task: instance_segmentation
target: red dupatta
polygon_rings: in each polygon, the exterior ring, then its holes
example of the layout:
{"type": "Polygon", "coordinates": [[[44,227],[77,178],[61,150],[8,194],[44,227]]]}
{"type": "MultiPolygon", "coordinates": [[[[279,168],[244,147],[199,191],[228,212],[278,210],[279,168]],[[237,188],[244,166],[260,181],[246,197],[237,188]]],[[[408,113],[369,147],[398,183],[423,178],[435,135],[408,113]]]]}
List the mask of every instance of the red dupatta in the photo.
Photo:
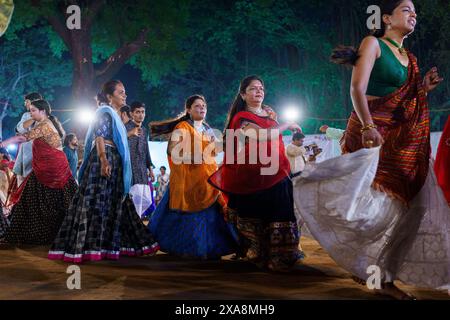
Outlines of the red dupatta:
{"type": "MultiPolygon", "coordinates": [[[[285,154],[285,150],[281,135],[280,133],[277,140],[271,141],[257,141],[257,148],[258,151],[256,164],[250,164],[249,161],[251,148],[248,140],[239,152],[235,140],[234,152],[230,154],[225,150],[223,165],[209,178],[209,182],[215,187],[220,190],[227,193],[242,194],[248,194],[255,193],[270,188],[288,176],[290,171],[290,167],[289,162],[285,154]],[[269,159],[274,152],[278,160],[278,166],[275,171],[275,174],[269,175],[261,175],[261,169],[271,167],[271,163],[267,164],[263,164],[260,157],[260,149],[269,159]],[[238,164],[237,160],[238,156],[241,152],[245,154],[245,164],[238,164]],[[233,164],[228,163],[233,162],[233,164]]],[[[241,128],[243,122],[248,122],[253,123],[264,129],[273,128],[278,125],[277,121],[269,117],[260,117],[250,112],[242,111],[236,114],[231,121],[229,129],[237,130],[241,128]]]]}
{"type": "MultiPolygon", "coordinates": [[[[67,183],[72,176],[67,158],[64,152],[53,147],[52,147],[42,139],[38,138],[33,141],[33,146],[32,153],[33,151],[32,166],[33,172],[40,183],[49,188],[56,189],[62,189],[67,183]]],[[[13,205],[18,202],[31,174],[30,174],[17,190],[12,194],[8,205],[13,205]]]]}
{"type": "Polygon", "coordinates": [[[435,164],[434,168],[438,182],[443,191],[448,203],[450,204],[450,117],[449,115],[446,125],[442,134],[438,148],[435,164]]]}
{"type": "MultiPolygon", "coordinates": [[[[369,110],[376,125],[385,142],[381,148],[378,167],[373,186],[400,200],[406,204],[414,198],[423,186],[428,173],[431,148],[430,141],[429,111],[425,92],[416,58],[408,51],[409,63],[408,78],[405,84],[394,92],[384,97],[369,102],[369,110]]],[[[362,126],[355,112],[352,112],[342,142],[342,149],[343,153],[355,152],[363,147],[362,142],[361,130],[362,126]]]]}

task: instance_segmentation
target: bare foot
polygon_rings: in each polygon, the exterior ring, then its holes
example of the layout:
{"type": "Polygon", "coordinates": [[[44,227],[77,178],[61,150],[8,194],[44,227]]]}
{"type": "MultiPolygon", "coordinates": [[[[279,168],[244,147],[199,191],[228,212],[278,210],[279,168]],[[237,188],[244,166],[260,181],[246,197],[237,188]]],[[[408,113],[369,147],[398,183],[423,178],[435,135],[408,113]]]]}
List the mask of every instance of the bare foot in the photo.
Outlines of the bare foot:
{"type": "Polygon", "coordinates": [[[382,286],[384,287],[381,289],[377,289],[374,291],[378,294],[389,296],[397,300],[417,300],[417,298],[410,294],[403,291],[396,286],[395,287],[394,283],[390,282],[391,283],[384,283],[382,286]]]}

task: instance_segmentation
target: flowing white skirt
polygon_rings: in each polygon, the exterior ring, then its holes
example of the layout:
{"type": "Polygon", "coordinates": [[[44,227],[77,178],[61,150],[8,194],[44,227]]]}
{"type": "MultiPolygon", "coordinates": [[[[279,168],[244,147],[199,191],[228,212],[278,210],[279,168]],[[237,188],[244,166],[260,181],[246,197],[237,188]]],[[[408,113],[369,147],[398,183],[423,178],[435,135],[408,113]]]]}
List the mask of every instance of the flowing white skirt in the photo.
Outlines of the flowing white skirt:
{"type": "Polygon", "coordinates": [[[354,275],[365,280],[369,277],[368,267],[372,265],[380,267],[382,280],[387,282],[399,279],[406,284],[427,288],[450,289],[450,210],[441,190],[437,184],[432,161],[426,183],[420,192],[413,200],[408,208],[402,203],[371,187],[377,169],[379,157],[379,148],[363,149],[307,167],[300,177],[294,178],[294,199],[297,209],[297,220],[304,221],[312,235],[336,262],[343,268],[354,275]]]}

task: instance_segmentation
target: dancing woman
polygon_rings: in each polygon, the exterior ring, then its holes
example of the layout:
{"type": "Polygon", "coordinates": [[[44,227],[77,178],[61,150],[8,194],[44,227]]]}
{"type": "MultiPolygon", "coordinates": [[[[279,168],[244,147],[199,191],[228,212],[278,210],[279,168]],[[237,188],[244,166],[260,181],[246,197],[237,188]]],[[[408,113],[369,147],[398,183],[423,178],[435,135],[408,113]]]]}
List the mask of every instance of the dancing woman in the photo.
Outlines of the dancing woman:
{"type": "Polygon", "coordinates": [[[442,80],[434,67],[422,80],[415,55],[403,48],[403,40],[415,30],[417,16],[413,2],[408,0],[399,1],[389,0],[381,3],[383,27],[363,40],[358,51],[342,46],[336,49],[332,57],[334,62],[353,65],[351,95],[355,111],[351,114],[343,139],[342,151],[345,155],[313,166],[295,181],[294,198],[299,205],[299,212],[313,235],[336,262],[362,283],[368,278],[369,267],[379,268],[381,277],[381,287],[375,291],[399,299],[414,299],[394,285],[395,280],[420,287],[447,289],[450,284],[450,211],[438,186],[430,162],[430,135],[427,93],[434,89],[442,80]]]}
{"type": "Polygon", "coordinates": [[[101,92],[96,99],[101,103],[96,112],[95,120],[89,127],[85,141],[84,159],[78,175],[79,179],[79,189],[74,198],[62,225],[49,253],[49,259],[61,259],[65,261],[79,263],[86,260],[119,259],[120,254],[132,256],[156,253],[159,247],[146,227],[141,221],[128,194],[131,182],[131,167],[126,130],[120,118],[120,109],[125,103],[126,97],[124,85],[119,81],[113,80],[104,84],[101,92]]]}
{"type": "Polygon", "coordinates": [[[226,204],[220,192],[208,184],[207,180],[218,168],[214,157],[216,153],[205,151],[215,140],[212,130],[204,121],[207,111],[206,99],[200,95],[194,95],[186,99],[185,106],[185,114],[177,119],[151,124],[152,136],[171,134],[168,150],[168,156],[170,168],[170,181],[168,187],[150,220],[149,228],[160,244],[161,250],[174,255],[185,257],[203,259],[216,259],[236,252],[238,247],[237,235],[232,224],[226,222],[224,218],[224,211],[226,211],[226,204]]]}
{"type": "Polygon", "coordinates": [[[31,117],[35,122],[35,126],[28,133],[5,140],[1,145],[29,141],[34,139],[32,146],[32,170],[16,192],[12,195],[9,203],[14,205],[9,216],[10,224],[3,236],[5,241],[12,244],[50,245],[55,237],[67,212],[73,196],[77,189],[77,184],[72,176],[68,162],[62,148],[62,139],[64,135],[64,131],[60,123],[51,113],[51,108],[48,102],[44,100],[36,100],[31,103],[30,109],[31,117]]]}
{"type": "Polygon", "coordinates": [[[241,239],[242,251],[246,253],[247,258],[261,268],[277,271],[288,271],[303,256],[299,249],[299,232],[294,213],[292,187],[292,183],[289,177],[290,168],[281,135],[283,130],[302,131],[297,124],[287,124],[279,125],[274,111],[263,104],[265,90],[263,82],[258,76],[249,76],[242,80],[236,97],[230,109],[225,128],[231,130],[226,132],[226,144],[231,143],[230,138],[235,132],[246,140],[245,146],[240,152],[236,144],[230,153],[226,147],[224,162],[217,172],[212,175],[209,180],[211,184],[229,196],[228,206],[237,217],[237,226],[241,239]],[[260,152],[252,153],[248,138],[253,140],[259,151],[264,150],[265,154],[270,156],[278,165],[273,172],[263,173],[270,165],[264,164],[260,152]],[[272,129],[278,129],[273,140],[267,139],[263,133],[271,135],[272,129]],[[237,161],[239,154],[245,157],[245,163],[237,161]],[[250,132],[259,133],[252,137],[250,132]],[[251,157],[256,159],[252,164],[251,157]]]}

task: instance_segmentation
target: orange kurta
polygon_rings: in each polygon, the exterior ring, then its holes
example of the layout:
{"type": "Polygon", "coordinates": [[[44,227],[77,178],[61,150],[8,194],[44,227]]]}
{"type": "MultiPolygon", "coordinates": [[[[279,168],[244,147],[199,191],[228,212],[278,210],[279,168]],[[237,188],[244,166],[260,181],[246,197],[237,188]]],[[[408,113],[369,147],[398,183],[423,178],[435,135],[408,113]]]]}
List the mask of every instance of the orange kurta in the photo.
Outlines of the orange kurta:
{"type": "MultiPolygon", "coordinates": [[[[170,154],[169,157],[169,164],[171,169],[169,186],[170,194],[169,206],[171,210],[180,210],[186,212],[197,212],[206,209],[215,203],[221,193],[207,182],[209,177],[218,169],[213,155],[208,154],[201,164],[188,164],[184,163],[180,164],[175,164],[170,154]]],[[[207,146],[211,143],[209,136],[204,133],[200,133],[190,124],[186,121],[181,121],[175,128],[183,131],[183,154],[189,153],[194,154],[195,143],[197,149],[204,151],[207,146]],[[190,142],[186,138],[190,139],[190,142]]]]}

